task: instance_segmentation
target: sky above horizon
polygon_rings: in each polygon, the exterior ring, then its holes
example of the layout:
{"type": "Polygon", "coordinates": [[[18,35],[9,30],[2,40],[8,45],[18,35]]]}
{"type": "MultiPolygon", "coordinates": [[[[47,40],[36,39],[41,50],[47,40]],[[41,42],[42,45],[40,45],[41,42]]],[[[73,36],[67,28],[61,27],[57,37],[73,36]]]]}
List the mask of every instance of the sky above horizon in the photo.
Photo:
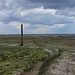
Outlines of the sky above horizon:
{"type": "Polygon", "coordinates": [[[0,34],[19,34],[20,32],[20,27],[22,23],[24,26],[24,34],[75,34],[75,0],[0,0],[0,34]]]}

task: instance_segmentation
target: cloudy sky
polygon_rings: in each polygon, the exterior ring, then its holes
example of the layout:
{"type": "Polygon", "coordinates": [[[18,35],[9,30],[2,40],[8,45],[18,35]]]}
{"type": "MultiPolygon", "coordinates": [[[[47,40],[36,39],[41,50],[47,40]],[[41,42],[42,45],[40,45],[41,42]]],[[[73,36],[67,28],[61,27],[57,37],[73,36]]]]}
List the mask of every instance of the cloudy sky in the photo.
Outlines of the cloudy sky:
{"type": "Polygon", "coordinates": [[[24,34],[75,34],[75,0],[0,0],[0,34],[19,34],[20,32],[20,25],[23,24],[24,26],[24,34]]]}

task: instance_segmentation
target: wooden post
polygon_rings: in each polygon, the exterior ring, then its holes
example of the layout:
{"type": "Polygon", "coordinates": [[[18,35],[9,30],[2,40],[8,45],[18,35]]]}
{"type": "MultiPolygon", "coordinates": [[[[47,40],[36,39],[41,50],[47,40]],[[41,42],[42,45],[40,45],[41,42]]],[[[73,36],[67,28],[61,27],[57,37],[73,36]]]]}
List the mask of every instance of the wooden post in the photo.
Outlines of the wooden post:
{"type": "Polygon", "coordinates": [[[20,46],[23,46],[23,24],[21,24],[21,42],[20,46]]]}

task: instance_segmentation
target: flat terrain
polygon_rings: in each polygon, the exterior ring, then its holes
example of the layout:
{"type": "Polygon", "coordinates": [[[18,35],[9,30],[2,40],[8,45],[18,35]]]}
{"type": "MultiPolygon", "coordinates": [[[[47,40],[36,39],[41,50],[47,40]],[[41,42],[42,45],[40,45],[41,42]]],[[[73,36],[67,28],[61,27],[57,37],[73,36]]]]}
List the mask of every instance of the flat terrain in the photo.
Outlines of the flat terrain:
{"type": "Polygon", "coordinates": [[[50,58],[51,53],[54,54],[55,54],[55,52],[59,49],[63,50],[62,51],[62,54],[51,63],[50,65],[46,66],[47,68],[44,72],[46,73],[40,75],[74,75],[75,73],[75,35],[24,35],[24,46],[19,46],[20,44],[20,35],[1,35],[0,38],[0,75],[20,75],[20,73],[24,75],[30,75],[34,74],[32,75],[37,75],[41,66],[41,63],[45,61],[49,56],[50,58]],[[36,65],[38,64],[39,66],[36,65]],[[36,74],[35,73],[36,70],[36,74]]]}

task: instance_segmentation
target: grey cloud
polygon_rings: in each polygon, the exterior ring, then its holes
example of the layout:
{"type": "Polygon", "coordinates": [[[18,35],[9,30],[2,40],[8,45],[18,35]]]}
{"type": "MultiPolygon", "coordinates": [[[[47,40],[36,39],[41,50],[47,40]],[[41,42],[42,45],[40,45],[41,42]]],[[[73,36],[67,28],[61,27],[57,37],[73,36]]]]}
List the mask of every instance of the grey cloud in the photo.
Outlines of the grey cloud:
{"type": "MultiPolygon", "coordinates": [[[[10,10],[18,8],[25,9],[29,9],[39,7],[41,6],[41,4],[37,4],[33,2],[26,0],[4,0],[6,1],[2,4],[4,4],[3,7],[4,5],[6,9],[10,10]]],[[[1,0],[1,2],[2,2],[2,1],[1,0]]]]}
{"type": "Polygon", "coordinates": [[[28,14],[23,17],[24,21],[28,23],[31,23],[32,25],[37,24],[49,25],[58,24],[69,24],[73,23],[73,20],[65,16],[60,15],[62,14],[59,15],[59,13],[62,11],[59,11],[54,14],[56,15],[50,14],[52,13],[47,13],[43,14],[38,12],[38,13],[29,12],[28,14]]]}
{"type": "Polygon", "coordinates": [[[6,3],[6,0],[0,0],[0,9],[2,9],[6,8],[6,4],[5,6],[6,3]]]}
{"type": "Polygon", "coordinates": [[[44,6],[46,8],[51,8],[56,9],[54,8],[58,9],[61,8],[59,9],[69,7],[75,7],[75,0],[30,0],[32,3],[36,3],[37,5],[40,4],[44,6]]]}
{"type": "Polygon", "coordinates": [[[11,9],[9,10],[18,8],[25,9],[30,9],[39,7],[44,6],[44,8],[49,8],[56,9],[60,9],[70,7],[75,7],[75,0],[1,0],[0,3],[0,8],[11,9]]]}
{"type": "Polygon", "coordinates": [[[73,8],[68,8],[61,10],[57,10],[56,14],[58,15],[62,15],[68,17],[75,17],[75,7],[73,8]]]}

